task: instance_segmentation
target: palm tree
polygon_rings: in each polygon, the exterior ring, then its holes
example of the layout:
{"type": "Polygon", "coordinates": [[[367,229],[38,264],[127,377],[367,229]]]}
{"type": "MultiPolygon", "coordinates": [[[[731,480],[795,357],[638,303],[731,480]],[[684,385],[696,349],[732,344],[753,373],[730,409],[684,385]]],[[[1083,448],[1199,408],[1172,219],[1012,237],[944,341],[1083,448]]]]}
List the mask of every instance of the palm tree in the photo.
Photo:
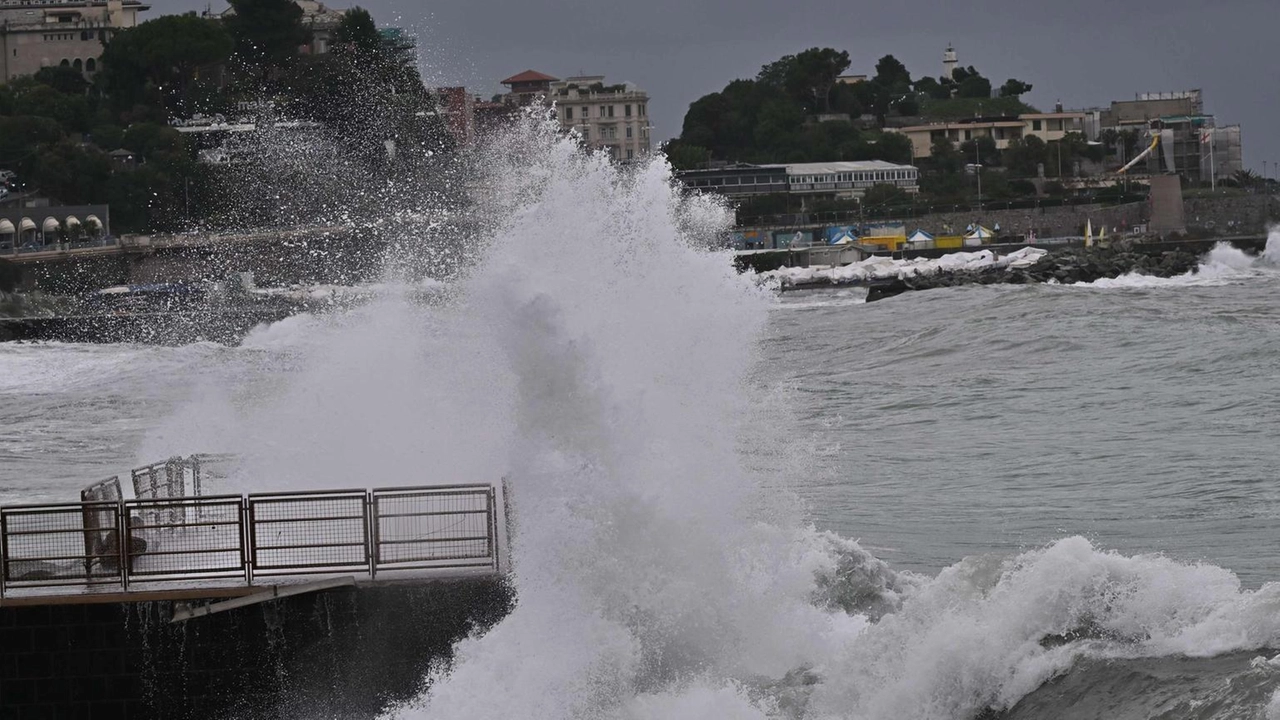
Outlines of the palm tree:
{"type": "Polygon", "coordinates": [[[1254,171],[1250,169],[1242,169],[1234,173],[1232,177],[1236,184],[1242,188],[1249,188],[1254,187],[1260,184],[1261,180],[1260,176],[1254,171]]]}

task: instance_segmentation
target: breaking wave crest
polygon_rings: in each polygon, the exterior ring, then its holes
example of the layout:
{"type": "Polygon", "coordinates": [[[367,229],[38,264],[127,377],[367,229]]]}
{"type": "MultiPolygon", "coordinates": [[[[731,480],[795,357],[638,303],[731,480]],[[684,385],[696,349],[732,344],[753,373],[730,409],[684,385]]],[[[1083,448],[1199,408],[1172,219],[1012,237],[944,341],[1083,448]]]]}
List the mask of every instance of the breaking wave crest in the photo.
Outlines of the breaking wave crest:
{"type": "MultiPolygon", "coordinates": [[[[810,469],[775,398],[787,395],[757,379],[758,347],[776,299],[709,246],[727,219],[721,206],[680,196],[662,159],[623,169],[560,136],[554,123],[530,119],[490,149],[474,202],[493,217],[484,258],[444,304],[424,304],[391,284],[347,314],[293,319],[254,331],[240,350],[243,363],[290,364],[287,379],[242,398],[217,387],[153,440],[167,452],[234,451],[244,456],[243,475],[295,487],[346,487],[354,476],[458,482],[509,480],[515,520],[512,554],[516,607],[491,630],[462,641],[412,704],[387,710],[388,718],[791,719],[947,719],[1042,717],[1071,698],[1092,696],[1122,666],[1249,654],[1223,673],[1253,673],[1231,701],[1238,717],[1275,715],[1280,674],[1249,663],[1280,644],[1280,584],[1246,590],[1229,570],[1156,556],[1122,556],[1073,536],[1014,556],[971,556],[932,577],[895,570],[855,541],[813,528],[791,489],[810,469]],[[1074,694],[1066,700],[1046,693],[1047,682],[1074,694]]],[[[1201,269],[1254,273],[1257,260],[1218,248],[1201,269]]]]}
{"type": "Polygon", "coordinates": [[[1240,281],[1266,273],[1274,273],[1280,266],[1280,229],[1273,228],[1269,234],[1264,251],[1256,256],[1224,242],[1219,242],[1203,257],[1197,270],[1179,276],[1164,278],[1133,272],[1114,278],[1106,278],[1091,282],[1074,284],[1074,287],[1106,289],[1134,289],[1221,285],[1240,281]]]}
{"type": "Polygon", "coordinates": [[[513,557],[518,604],[508,617],[485,634],[463,641],[415,703],[389,711],[390,717],[415,718],[970,718],[989,709],[1004,711],[1083,660],[1208,655],[1264,648],[1280,640],[1280,584],[1246,591],[1230,571],[1153,556],[1127,557],[1099,550],[1078,536],[1013,557],[971,557],[931,577],[895,571],[855,542],[811,527],[787,487],[806,471],[800,457],[763,467],[753,457],[791,453],[747,379],[771,298],[732,272],[727,258],[703,249],[696,228],[715,227],[716,207],[689,207],[671,190],[669,172],[660,160],[624,172],[537,124],[507,143],[519,151],[495,155],[496,197],[511,198],[483,266],[469,280],[460,304],[470,326],[485,328],[495,391],[510,392],[511,434],[502,451],[517,510],[513,557]],[[688,213],[702,213],[706,222],[689,223],[688,213]]]}

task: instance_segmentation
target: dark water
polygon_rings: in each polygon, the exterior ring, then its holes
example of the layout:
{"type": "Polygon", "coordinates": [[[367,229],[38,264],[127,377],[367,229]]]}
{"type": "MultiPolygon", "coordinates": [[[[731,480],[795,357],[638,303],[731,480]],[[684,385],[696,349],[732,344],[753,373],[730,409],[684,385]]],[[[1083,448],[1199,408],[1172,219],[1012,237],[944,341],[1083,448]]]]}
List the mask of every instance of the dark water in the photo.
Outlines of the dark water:
{"type": "MultiPolygon", "coordinates": [[[[1103,287],[972,287],[909,294],[867,305],[856,290],[787,294],[771,312],[760,360],[765,375],[788,385],[799,425],[784,424],[810,469],[798,488],[816,525],[860,541],[892,570],[859,560],[849,584],[870,583],[885,615],[818,673],[824,693],[813,717],[831,717],[1042,718],[1267,718],[1280,678],[1280,663],[1269,663],[1280,636],[1280,579],[1275,541],[1280,534],[1280,331],[1280,272],[1226,250],[1207,259],[1199,277],[1161,281],[1133,278],[1103,287]],[[906,601],[884,600],[884,581],[906,601]]],[[[227,448],[175,447],[171,439],[199,440],[181,430],[222,416],[241,399],[277,394],[306,332],[305,318],[264,329],[239,348],[202,344],[176,348],[122,345],[0,344],[0,503],[68,500],[93,480],[172,454],[227,448]]],[[[292,388],[302,428],[309,395],[325,388],[292,388]]],[[[367,420],[334,417],[348,433],[367,420]]]]}
{"type": "Polygon", "coordinates": [[[829,293],[788,295],[768,347],[774,363],[793,372],[804,408],[804,426],[820,457],[821,474],[803,489],[819,522],[862,541],[895,566],[933,571],[974,553],[1019,551],[1067,535],[1084,535],[1100,546],[1130,553],[1151,551],[1232,568],[1250,585],[1280,578],[1274,539],[1280,536],[1280,417],[1280,277],[1266,272],[1211,285],[1170,283],[1148,288],[1104,289],[1047,286],[962,288],[916,293],[869,305],[844,305],[829,293]]]}

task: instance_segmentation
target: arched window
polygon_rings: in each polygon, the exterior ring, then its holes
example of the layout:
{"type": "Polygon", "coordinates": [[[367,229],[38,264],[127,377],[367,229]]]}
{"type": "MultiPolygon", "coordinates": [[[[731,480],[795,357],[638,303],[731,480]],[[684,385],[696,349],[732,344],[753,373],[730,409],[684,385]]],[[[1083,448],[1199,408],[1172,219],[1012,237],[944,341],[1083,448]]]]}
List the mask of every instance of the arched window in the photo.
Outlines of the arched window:
{"type": "Polygon", "coordinates": [[[74,60],[73,65],[74,69],[78,71],[82,71],[82,60],[78,58],[74,60]]]}
{"type": "Polygon", "coordinates": [[[90,58],[85,61],[85,70],[88,72],[96,72],[96,61],[94,58],[90,58]]]}
{"type": "Polygon", "coordinates": [[[67,67],[70,66],[70,61],[64,57],[59,64],[63,67],[67,67]]]}

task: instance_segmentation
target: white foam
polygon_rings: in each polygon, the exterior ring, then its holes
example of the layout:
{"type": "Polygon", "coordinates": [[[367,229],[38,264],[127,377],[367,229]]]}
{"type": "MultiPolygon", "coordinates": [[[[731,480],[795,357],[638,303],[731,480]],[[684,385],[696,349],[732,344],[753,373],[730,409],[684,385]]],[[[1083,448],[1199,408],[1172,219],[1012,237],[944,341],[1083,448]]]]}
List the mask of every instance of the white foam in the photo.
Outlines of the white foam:
{"type": "Polygon", "coordinates": [[[762,281],[776,281],[786,285],[828,282],[835,284],[869,280],[901,278],[933,274],[939,272],[982,269],[992,267],[1017,268],[1030,267],[1048,252],[1040,248],[1026,247],[998,258],[991,250],[949,253],[935,259],[922,258],[896,259],[880,256],[873,256],[861,261],[838,267],[797,267],[783,268],[758,274],[762,281]]]}
{"type": "Polygon", "coordinates": [[[1171,277],[1159,277],[1133,272],[1114,278],[1104,278],[1090,282],[1073,283],[1070,287],[1102,289],[1145,289],[1227,285],[1273,273],[1267,253],[1274,251],[1280,255],[1280,233],[1273,231],[1269,237],[1266,251],[1261,256],[1254,256],[1225,242],[1219,242],[1204,257],[1194,271],[1171,277]]]}

